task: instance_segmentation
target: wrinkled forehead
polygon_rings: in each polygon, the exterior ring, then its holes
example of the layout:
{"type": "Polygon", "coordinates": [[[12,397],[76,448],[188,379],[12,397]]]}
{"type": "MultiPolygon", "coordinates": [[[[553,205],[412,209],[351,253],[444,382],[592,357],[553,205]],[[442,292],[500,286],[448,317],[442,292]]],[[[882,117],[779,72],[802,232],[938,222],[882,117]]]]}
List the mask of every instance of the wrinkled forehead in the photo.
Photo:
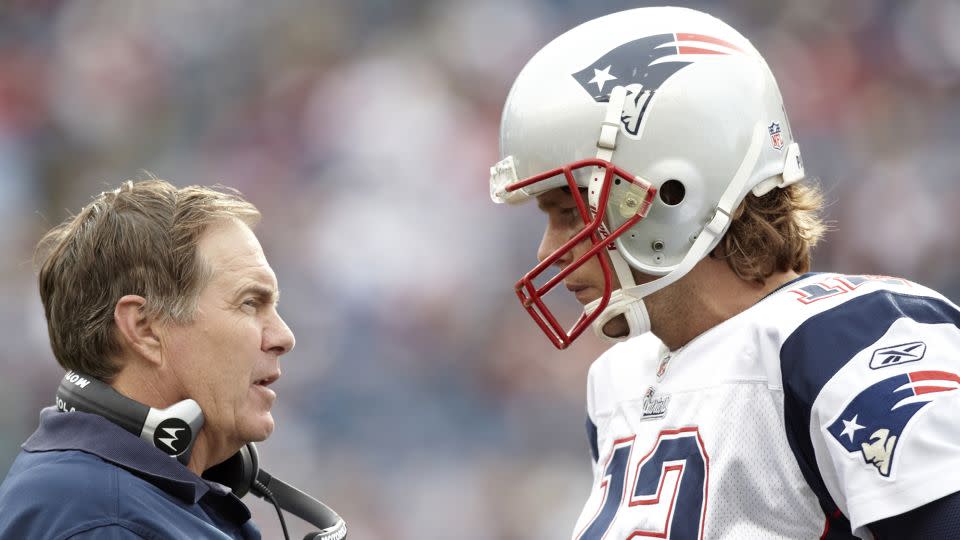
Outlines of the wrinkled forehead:
{"type": "Polygon", "coordinates": [[[198,245],[198,254],[207,266],[214,281],[222,280],[227,281],[243,279],[257,281],[276,286],[275,274],[268,262],[258,239],[248,225],[236,219],[230,219],[211,225],[203,234],[198,245]]]}

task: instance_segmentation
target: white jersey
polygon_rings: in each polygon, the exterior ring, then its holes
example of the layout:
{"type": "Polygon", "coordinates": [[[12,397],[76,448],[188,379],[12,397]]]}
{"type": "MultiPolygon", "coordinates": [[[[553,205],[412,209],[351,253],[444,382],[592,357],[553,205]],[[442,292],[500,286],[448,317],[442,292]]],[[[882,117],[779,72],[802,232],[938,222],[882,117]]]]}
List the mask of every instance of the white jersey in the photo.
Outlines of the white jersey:
{"type": "Polygon", "coordinates": [[[625,539],[649,537],[673,539],[823,539],[873,538],[865,526],[960,491],[960,358],[960,310],[933,290],[896,278],[810,273],[784,287],[747,310],[713,328],[671,354],[650,334],[614,346],[591,366],[588,384],[588,427],[594,459],[594,486],[574,529],[573,540],[625,539]]]}

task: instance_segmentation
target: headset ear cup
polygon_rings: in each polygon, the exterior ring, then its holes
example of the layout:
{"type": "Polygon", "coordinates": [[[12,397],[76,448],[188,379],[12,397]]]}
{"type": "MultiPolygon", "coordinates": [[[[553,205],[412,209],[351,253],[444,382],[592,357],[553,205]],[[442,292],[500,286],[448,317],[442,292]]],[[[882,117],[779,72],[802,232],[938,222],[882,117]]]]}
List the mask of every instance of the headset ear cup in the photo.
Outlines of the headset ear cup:
{"type": "Polygon", "coordinates": [[[237,497],[241,498],[249,492],[259,472],[259,457],[255,445],[251,442],[242,447],[238,452],[223,462],[204,471],[202,478],[222,484],[230,488],[237,497]]]}

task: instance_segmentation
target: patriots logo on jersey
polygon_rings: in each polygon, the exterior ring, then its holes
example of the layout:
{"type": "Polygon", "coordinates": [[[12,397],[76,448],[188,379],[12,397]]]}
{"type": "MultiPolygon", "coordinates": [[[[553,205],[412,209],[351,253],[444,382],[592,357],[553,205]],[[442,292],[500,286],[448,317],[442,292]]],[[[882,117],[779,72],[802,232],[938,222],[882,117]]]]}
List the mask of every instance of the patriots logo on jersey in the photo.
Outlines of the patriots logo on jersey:
{"type": "Polygon", "coordinates": [[[609,51],[584,69],[572,75],[588,94],[597,102],[609,102],[610,91],[617,86],[624,86],[627,90],[627,97],[621,119],[625,132],[633,136],[638,136],[642,119],[655,92],[668,79],[681,69],[693,63],[696,55],[728,55],[743,51],[739,47],[723,40],[709,36],[687,33],[672,33],[649,36],[628,42],[609,51]]]}
{"type": "Polygon", "coordinates": [[[889,477],[892,471],[893,461],[901,434],[917,413],[934,399],[960,387],[960,376],[954,373],[939,371],[915,371],[887,378],[870,386],[855,397],[827,429],[834,439],[851,454],[860,453],[866,464],[873,465],[883,477],[889,477]]]}

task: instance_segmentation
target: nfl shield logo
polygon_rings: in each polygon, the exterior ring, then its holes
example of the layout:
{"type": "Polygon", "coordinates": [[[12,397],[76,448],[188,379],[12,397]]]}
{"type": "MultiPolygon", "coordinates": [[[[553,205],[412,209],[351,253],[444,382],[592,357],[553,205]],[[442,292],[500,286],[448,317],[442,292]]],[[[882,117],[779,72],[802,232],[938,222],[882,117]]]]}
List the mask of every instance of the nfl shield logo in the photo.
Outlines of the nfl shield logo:
{"type": "Polygon", "coordinates": [[[771,138],[772,144],[775,149],[780,150],[783,148],[783,141],[782,137],[780,124],[774,121],[768,128],[771,138]]]}

